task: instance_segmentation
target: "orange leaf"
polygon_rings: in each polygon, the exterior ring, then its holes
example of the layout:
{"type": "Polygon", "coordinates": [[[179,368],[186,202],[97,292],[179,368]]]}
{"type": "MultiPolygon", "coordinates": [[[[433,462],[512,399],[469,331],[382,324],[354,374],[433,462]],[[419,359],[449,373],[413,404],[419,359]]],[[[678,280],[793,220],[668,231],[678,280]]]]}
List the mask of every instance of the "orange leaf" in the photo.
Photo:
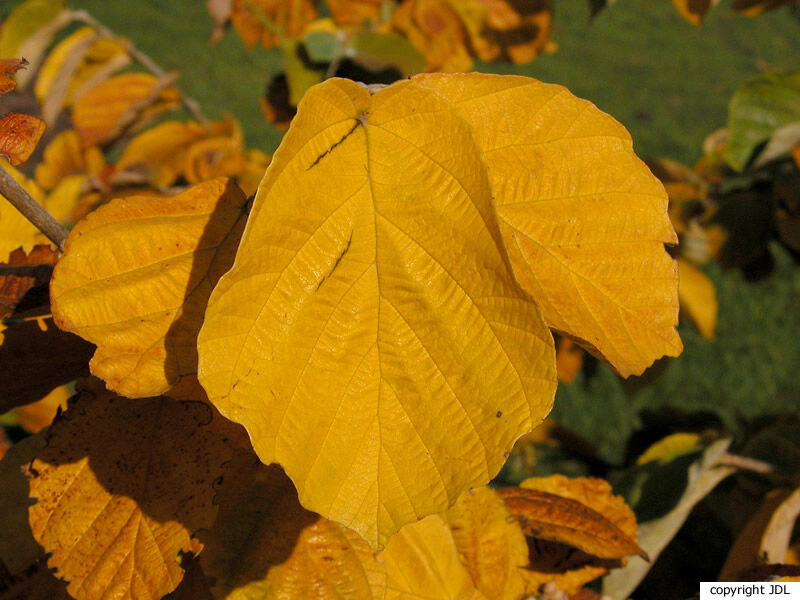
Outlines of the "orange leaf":
{"type": "Polygon", "coordinates": [[[164,112],[178,106],[179,96],[174,87],[163,87],[163,83],[151,75],[143,73],[126,73],[111,78],[89,91],[76,101],[73,108],[72,119],[84,147],[109,141],[129,128],[133,129],[164,112]]]}
{"type": "Polygon", "coordinates": [[[12,90],[16,87],[16,82],[8,76],[14,73],[24,68],[29,64],[24,58],[18,59],[6,59],[0,58],[0,95],[4,94],[12,90]]]}
{"type": "Polygon", "coordinates": [[[4,155],[12,165],[16,166],[26,161],[34,150],[46,127],[45,122],[37,117],[31,115],[9,112],[0,121],[0,155],[4,155]]]}
{"type": "Polygon", "coordinates": [[[231,458],[230,450],[223,438],[203,428],[211,413],[202,403],[182,403],[161,397],[127,401],[103,389],[101,384],[93,380],[48,431],[48,444],[31,466],[31,496],[39,500],[29,510],[31,528],[37,541],[51,554],[47,564],[69,582],[68,591],[75,599],[158,599],[178,586],[183,574],[178,562],[179,553],[197,552],[200,547],[191,537],[196,530],[210,527],[216,515],[214,482],[222,475],[222,464],[231,458]]]}
{"type": "Polygon", "coordinates": [[[678,258],[679,282],[679,295],[681,307],[695,324],[698,330],[705,338],[710,340],[714,339],[718,307],[714,285],[711,281],[702,271],[686,260],[678,258]]]}
{"type": "Polygon", "coordinates": [[[450,0],[405,0],[397,9],[393,16],[393,26],[398,30],[417,48],[426,56],[426,71],[437,71],[450,72],[467,71],[472,68],[473,60],[468,48],[468,34],[461,17],[450,0]]]}
{"type": "Polygon", "coordinates": [[[48,286],[53,267],[58,259],[58,252],[48,245],[37,245],[27,255],[21,247],[13,251],[10,255],[7,263],[0,262],[0,318],[4,318],[10,315],[24,299],[26,308],[48,302],[48,286]],[[31,297],[25,297],[30,293],[31,297]]]}
{"type": "Polygon", "coordinates": [[[79,135],[73,130],[65,130],[54,137],[45,148],[43,155],[43,161],[36,166],[35,177],[36,182],[43,188],[49,190],[54,188],[66,177],[73,174],[85,174],[98,177],[106,167],[105,159],[101,151],[95,146],[82,147],[79,135]]]}
{"type": "Polygon", "coordinates": [[[266,48],[277,45],[282,37],[295,37],[301,34],[316,15],[314,4],[311,0],[235,0],[230,18],[233,26],[242,38],[248,48],[252,48],[258,41],[266,48]]]}
{"type": "Polygon", "coordinates": [[[520,523],[526,535],[533,538],[568,544],[599,558],[616,559],[635,554],[646,556],[633,539],[603,515],[583,503],[573,499],[541,491],[521,488],[506,488],[499,491],[510,511],[520,523]]]}
{"type": "Polygon", "coordinates": [[[219,278],[231,265],[246,218],[247,207],[245,195],[230,181],[220,178],[200,184],[170,198],[138,196],[115,200],[91,213],[74,227],[65,245],[64,254],[55,269],[51,286],[52,310],[59,327],[74,332],[99,346],[91,362],[92,373],[106,380],[110,389],[133,398],[164,393],[183,376],[195,373],[197,369],[196,337],[202,322],[208,297],[219,278]]]}
{"type": "Polygon", "coordinates": [[[583,349],[570,339],[562,336],[557,343],[556,354],[556,362],[558,378],[565,383],[570,384],[580,370],[583,364],[583,349]]]}
{"type": "Polygon", "coordinates": [[[347,25],[358,25],[367,20],[377,18],[380,8],[384,0],[327,0],[327,4],[333,18],[337,23],[347,25]]]}

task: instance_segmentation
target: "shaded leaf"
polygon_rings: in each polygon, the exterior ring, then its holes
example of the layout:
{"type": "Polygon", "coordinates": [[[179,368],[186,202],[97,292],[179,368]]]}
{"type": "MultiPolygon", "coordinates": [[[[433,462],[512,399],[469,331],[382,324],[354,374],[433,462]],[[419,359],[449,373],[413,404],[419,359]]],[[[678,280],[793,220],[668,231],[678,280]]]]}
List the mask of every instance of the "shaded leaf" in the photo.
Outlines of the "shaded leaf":
{"type": "Polygon", "coordinates": [[[60,133],[53,138],[45,148],[42,162],[36,165],[35,176],[36,182],[43,188],[47,190],[55,188],[65,177],[75,174],[84,174],[99,177],[106,167],[105,159],[98,147],[93,145],[83,148],[78,133],[70,129],[60,133]]]}
{"type": "Polygon", "coordinates": [[[15,73],[21,69],[24,69],[29,63],[24,58],[20,59],[0,58],[0,95],[4,94],[16,88],[16,81],[8,76],[15,73]]]}
{"type": "Polygon", "coordinates": [[[466,600],[489,600],[475,586],[461,559],[450,529],[445,521],[439,515],[431,515],[416,523],[406,525],[390,539],[386,548],[380,555],[380,561],[385,564],[387,578],[385,600],[447,600],[451,599],[466,600]]]}
{"type": "Polygon", "coordinates": [[[362,600],[383,598],[385,576],[371,549],[357,534],[307,511],[300,506],[294,486],[278,466],[264,466],[250,450],[237,450],[232,461],[225,466],[225,474],[216,499],[221,509],[213,528],[201,537],[207,546],[199,557],[204,572],[216,579],[213,589],[215,597],[233,599],[256,598],[266,599],[300,598],[312,600],[339,599],[362,600]]]}
{"type": "Polygon", "coordinates": [[[3,393],[0,397],[0,414],[18,406],[38,401],[56,388],[88,374],[88,362],[95,347],[77,336],[57,328],[50,317],[33,316],[29,318],[23,313],[0,325],[0,379],[3,383],[3,393]]]}
{"type": "Polygon", "coordinates": [[[770,138],[767,144],[757,157],[753,164],[754,168],[760,167],[773,160],[791,152],[795,147],[800,146],[800,121],[787,124],[777,128],[770,138]]]}
{"type": "Polygon", "coordinates": [[[45,122],[41,119],[32,115],[8,112],[0,120],[0,154],[6,157],[12,166],[16,166],[26,161],[34,150],[46,127],[45,122]]]}
{"type": "Polygon", "coordinates": [[[734,467],[716,465],[718,461],[730,445],[731,439],[723,439],[710,444],[699,457],[689,465],[687,484],[678,502],[670,512],[661,518],[640,524],[638,532],[639,545],[646,551],[652,562],[649,563],[638,557],[633,557],[625,567],[614,571],[603,579],[603,593],[615,598],[627,598],[643,579],[658,556],[677,532],[688,516],[693,507],[701,500],[721,481],[736,470],[734,467]]]}
{"type": "Polygon", "coordinates": [[[578,339],[609,362],[621,375],[639,374],[658,357],[679,355],[683,347],[675,329],[678,314],[677,267],[663,246],[678,241],[666,213],[667,198],[662,185],[633,153],[631,138],[623,126],[590,103],[572,96],[565,88],[525,78],[477,75],[428,75],[415,78],[420,86],[434,90],[456,105],[458,114],[467,122],[484,153],[504,242],[518,283],[535,298],[549,327],[578,339]]]}
{"type": "Polygon", "coordinates": [[[45,446],[46,440],[44,433],[26,438],[15,444],[8,450],[0,463],[0,487],[4,491],[0,496],[0,562],[12,576],[21,574],[44,556],[44,551],[33,537],[28,520],[28,507],[33,503],[29,498],[29,482],[24,473],[25,468],[45,446]]]}
{"type": "Polygon", "coordinates": [[[202,403],[181,403],[163,397],[127,401],[103,389],[94,381],[48,429],[47,446],[32,464],[31,497],[38,499],[29,511],[31,527],[35,538],[51,554],[47,565],[56,568],[59,576],[69,581],[68,592],[75,598],[114,598],[157,599],[176,588],[183,574],[178,562],[179,553],[199,550],[200,546],[191,536],[197,529],[210,527],[216,515],[213,483],[222,473],[222,464],[230,458],[230,450],[222,438],[202,427],[211,414],[202,403]]]}
{"type": "Polygon", "coordinates": [[[37,245],[27,255],[21,247],[11,252],[7,263],[0,262],[0,319],[8,317],[26,297],[30,292],[31,296],[24,304],[29,306],[47,303],[48,285],[53,267],[58,259],[58,252],[48,245],[37,245]]]}
{"type": "Polygon", "coordinates": [[[476,588],[488,598],[499,600],[519,600],[525,591],[525,583],[520,573],[528,561],[528,550],[524,535],[496,492],[486,486],[463,492],[455,504],[443,516],[449,527],[458,552],[476,588]]]}
{"type": "Polygon", "coordinates": [[[119,135],[127,128],[135,129],[151,119],[166,111],[178,107],[180,97],[174,87],[164,87],[164,81],[160,81],[151,75],[143,73],[126,73],[111,78],[84,94],[74,105],[72,115],[73,123],[84,147],[109,141],[119,135]]]}
{"type": "Polygon", "coordinates": [[[62,385],[54,389],[43,398],[33,403],[18,407],[14,413],[17,424],[30,433],[37,433],[51,424],[59,411],[67,408],[67,401],[72,394],[70,386],[62,385]]]}
{"type": "Polygon", "coordinates": [[[170,198],[135,196],[115,200],[97,209],[74,227],[65,245],[63,256],[55,268],[51,288],[53,315],[59,327],[74,332],[99,346],[91,362],[92,372],[105,380],[109,388],[130,397],[150,396],[166,391],[182,377],[197,372],[196,336],[203,319],[207,299],[218,279],[230,267],[245,220],[247,198],[231,181],[221,178],[200,184],[170,198]]]}
{"type": "Polygon", "coordinates": [[[785,563],[792,532],[800,512],[800,490],[790,490],[783,489],[770,491],[758,510],[750,519],[738,536],[727,558],[719,577],[721,581],[728,580],[743,570],[765,564],[785,563]]]}
{"type": "Polygon", "coordinates": [[[17,74],[17,83],[21,86],[25,86],[28,80],[37,70],[41,60],[54,35],[71,20],[71,12],[65,9],[66,0],[25,0],[14,8],[0,26],[0,57],[24,57],[30,64],[30,69],[17,74]]]}
{"type": "Polygon", "coordinates": [[[303,505],[360,532],[375,548],[403,524],[448,507],[464,489],[487,482],[497,473],[515,439],[538,424],[550,409],[555,383],[553,343],[535,305],[514,285],[498,247],[499,234],[493,219],[489,181],[470,129],[451,105],[413,80],[397,83],[373,95],[354,82],[334,78],[310,90],[262,182],[236,262],[214,290],[199,339],[201,382],[222,414],[246,427],[263,462],[280,462],[296,485],[303,505]],[[304,440],[321,439],[312,449],[304,440]]]}
{"type": "Polygon", "coordinates": [[[800,72],[788,72],[786,73],[766,73],[755,78],[738,88],[731,99],[728,118],[729,136],[724,155],[729,164],[735,169],[741,171],[747,164],[757,146],[766,141],[781,127],[800,120],[800,72]]]}
{"type": "Polygon", "coordinates": [[[583,364],[583,349],[569,338],[561,336],[557,342],[556,346],[557,350],[556,355],[558,379],[570,385],[580,370],[583,364]]]}
{"type": "Polygon", "coordinates": [[[46,565],[46,559],[43,557],[27,570],[14,577],[9,581],[0,580],[0,600],[71,600],[71,596],[66,591],[67,583],[56,578],[46,565]]]}
{"type": "Polygon", "coordinates": [[[686,312],[702,335],[707,339],[714,340],[718,306],[714,284],[702,271],[686,260],[679,258],[677,262],[680,280],[679,287],[679,297],[681,306],[686,312]]]}

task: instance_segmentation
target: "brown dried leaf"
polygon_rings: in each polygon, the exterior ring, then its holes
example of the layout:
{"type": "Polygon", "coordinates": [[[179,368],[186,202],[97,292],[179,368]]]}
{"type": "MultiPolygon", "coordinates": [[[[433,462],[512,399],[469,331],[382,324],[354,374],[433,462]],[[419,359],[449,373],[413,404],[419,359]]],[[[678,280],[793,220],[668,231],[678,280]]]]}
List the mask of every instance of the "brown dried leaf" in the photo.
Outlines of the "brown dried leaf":
{"type": "Polygon", "coordinates": [[[175,589],[184,574],[177,561],[181,553],[200,551],[201,545],[190,537],[199,529],[210,527],[216,515],[214,483],[222,474],[222,465],[232,456],[225,440],[202,426],[210,417],[210,411],[201,403],[182,403],[162,397],[129,401],[103,389],[100,383],[92,380],[69,408],[49,429],[47,446],[32,464],[31,496],[39,500],[29,510],[31,528],[36,539],[51,555],[47,563],[69,582],[68,592],[77,599],[119,599],[156,600],[175,589]]]}
{"type": "Polygon", "coordinates": [[[41,119],[32,115],[9,112],[0,120],[0,155],[5,156],[12,165],[16,166],[26,161],[34,150],[46,128],[45,122],[41,119]]]}
{"type": "Polygon", "coordinates": [[[49,245],[37,245],[27,255],[22,247],[11,252],[7,263],[0,262],[0,319],[6,318],[14,312],[20,303],[23,303],[22,311],[26,307],[38,306],[48,302],[48,286],[53,267],[58,259],[58,252],[49,245]]]}
{"type": "Polygon", "coordinates": [[[519,521],[526,536],[570,545],[598,558],[618,559],[631,555],[647,556],[637,544],[635,540],[602,514],[577,500],[543,491],[521,488],[506,488],[499,491],[512,515],[519,521]]]}
{"type": "Polygon", "coordinates": [[[29,64],[28,61],[23,58],[19,59],[10,59],[0,58],[0,95],[1,95],[15,89],[17,83],[8,75],[15,73],[21,69],[25,68],[29,64]]]}

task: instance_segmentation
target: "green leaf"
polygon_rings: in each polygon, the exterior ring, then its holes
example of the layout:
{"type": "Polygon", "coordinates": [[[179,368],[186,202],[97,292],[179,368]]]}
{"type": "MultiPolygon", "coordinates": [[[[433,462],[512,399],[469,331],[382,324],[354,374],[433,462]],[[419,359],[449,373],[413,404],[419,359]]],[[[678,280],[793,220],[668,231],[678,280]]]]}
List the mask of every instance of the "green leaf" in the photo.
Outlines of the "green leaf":
{"type": "Polygon", "coordinates": [[[309,88],[314,85],[323,81],[325,74],[323,70],[315,69],[304,58],[301,54],[302,47],[300,40],[293,38],[287,38],[281,45],[284,67],[289,89],[289,101],[291,105],[296,106],[309,88]]]}
{"type": "Polygon", "coordinates": [[[340,39],[335,33],[324,31],[317,31],[306,34],[304,41],[306,50],[310,59],[315,62],[324,62],[328,63],[332,62],[339,57],[342,51],[342,44],[340,39]]]}
{"type": "Polygon", "coordinates": [[[422,72],[425,67],[425,57],[406,39],[395,34],[364,31],[358,33],[351,37],[345,51],[347,56],[362,66],[372,71],[378,71],[395,66],[405,77],[422,72]]]}
{"type": "Polygon", "coordinates": [[[736,170],[743,170],[758,145],[768,140],[780,127],[800,120],[800,71],[784,73],[767,73],[752,80],[740,87],[733,96],[729,108],[729,139],[725,157],[729,164],[736,170]]]}

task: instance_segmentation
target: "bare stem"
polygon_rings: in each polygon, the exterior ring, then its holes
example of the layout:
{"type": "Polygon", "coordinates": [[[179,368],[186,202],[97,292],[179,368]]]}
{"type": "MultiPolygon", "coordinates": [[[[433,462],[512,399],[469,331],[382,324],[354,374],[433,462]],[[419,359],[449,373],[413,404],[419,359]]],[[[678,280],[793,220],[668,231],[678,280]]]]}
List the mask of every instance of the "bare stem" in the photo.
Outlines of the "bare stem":
{"type": "Polygon", "coordinates": [[[0,194],[3,196],[62,251],[68,234],[67,230],[57,221],[21,186],[14,179],[4,168],[0,165],[0,194]]]}
{"type": "Polygon", "coordinates": [[[763,474],[767,474],[771,473],[775,470],[772,464],[760,460],[728,453],[724,453],[715,464],[735,467],[741,469],[763,474]]]}
{"type": "MultiPolygon", "coordinates": [[[[141,64],[160,80],[168,74],[149,56],[138,49],[132,43],[128,43],[126,50],[129,56],[141,64]]],[[[102,37],[119,41],[119,36],[96,20],[87,12],[83,10],[72,11],[73,19],[84,23],[90,26],[102,37]]],[[[179,90],[179,94],[183,105],[194,118],[199,122],[203,124],[207,124],[208,120],[203,113],[198,102],[179,90]]]]}

